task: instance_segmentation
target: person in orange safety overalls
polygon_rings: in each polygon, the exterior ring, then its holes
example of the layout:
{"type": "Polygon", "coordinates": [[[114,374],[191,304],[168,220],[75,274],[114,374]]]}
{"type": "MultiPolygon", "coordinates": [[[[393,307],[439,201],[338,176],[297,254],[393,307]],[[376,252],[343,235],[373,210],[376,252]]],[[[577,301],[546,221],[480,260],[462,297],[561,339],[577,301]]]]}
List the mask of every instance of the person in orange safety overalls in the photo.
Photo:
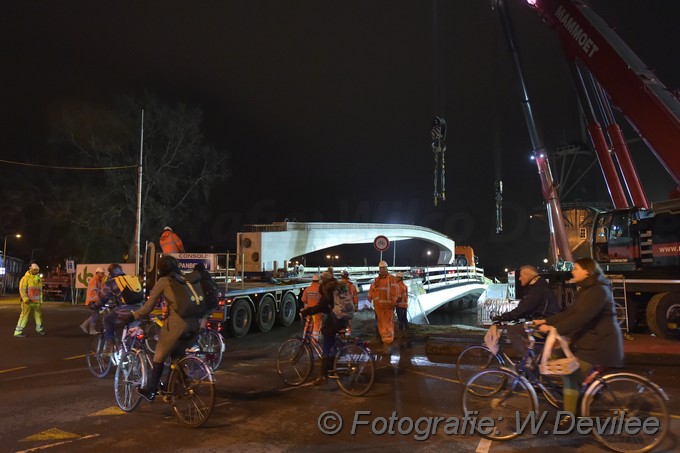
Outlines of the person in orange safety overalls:
{"type": "Polygon", "coordinates": [[[367,300],[373,303],[378,324],[378,328],[380,336],[384,345],[388,346],[392,344],[394,339],[394,316],[396,303],[400,294],[400,290],[396,278],[388,273],[387,264],[384,260],[378,264],[379,270],[379,274],[375,279],[371,285],[367,296],[367,300]]]}
{"type": "Polygon", "coordinates": [[[403,281],[404,274],[400,271],[396,276],[397,282],[400,290],[400,294],[396,306],[396,310],[399,328],[400,331],[404,330],[407,334],[409,326],[407,317],[408,305],[408,287],[403,281]]]}
{"type": "MultiPolygon", "coordinates": [[[[303,308],[315,307],[318,303],[320,298],[319,278],[319,274],[314,274],[312,278],[312,284],[304,290],[303,294],[301,299],[304,305],[303,308]]],[[[318,342],[322,323],[322,313],[318,313],[313,315],[312,314],[313,319],[312,336],[318,342]]]]}
{"type": "Polygon", "coordinates": [[[185,253],[185,249],[183,243],[181,239],[178,235],[174,233],[171,227],[166,226],[163,232],[160,237],[160,244],[163,254],[176,253],[185,253]]]}

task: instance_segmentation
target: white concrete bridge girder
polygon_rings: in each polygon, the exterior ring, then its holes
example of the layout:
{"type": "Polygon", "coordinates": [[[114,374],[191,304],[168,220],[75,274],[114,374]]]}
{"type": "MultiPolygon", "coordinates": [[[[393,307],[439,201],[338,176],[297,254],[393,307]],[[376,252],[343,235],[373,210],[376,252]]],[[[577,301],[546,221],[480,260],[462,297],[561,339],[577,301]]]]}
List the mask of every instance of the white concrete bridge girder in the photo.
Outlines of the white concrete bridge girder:
{"type": "Polygon", "coordinates": [[[385,224],[302,223],[283,222],[270,225],[259,226],[263,231],[256,231],[239,233],[238,242],[238,255],[244,254],[245,271],[274,271],[274,261],[278,267],[282,266],[284,260],[334,246],[346,244],[372,243],[377,236],[384,235],[391,241],[397,241],[409,239],[420,239],[436,245],[440,250],[437,264],[451,264],[454,260],[455,242],[446,236],[428,228],[411,225],[385,224]]]}

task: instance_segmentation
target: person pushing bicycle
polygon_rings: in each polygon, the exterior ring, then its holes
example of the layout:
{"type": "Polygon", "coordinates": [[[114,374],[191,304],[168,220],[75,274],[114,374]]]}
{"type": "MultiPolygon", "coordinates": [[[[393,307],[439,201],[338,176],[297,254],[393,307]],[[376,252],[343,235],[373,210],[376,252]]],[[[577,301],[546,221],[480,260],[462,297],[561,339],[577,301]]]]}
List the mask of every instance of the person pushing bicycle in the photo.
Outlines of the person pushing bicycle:
{"type": "Polygon", "coordinates": [[[320,375],[317,379],[312,382],[313,385],[319,385],[327,382],[329,369],[332,367],[332,360],[331,355],[336,336],[339,332],[348,327],[348,322],[353,316],[353,314],[356,309],[349,288],[345,282],[338,282],[329,271],[322,273],[321,277],[322,283],[320,287],[320,299],[316,306],[306,308],[301,311],[301,315],[304,317],[318,313],[323,313],[328,314],[321,329],[323,336],[323,354],[321,366],[320,375]]]}

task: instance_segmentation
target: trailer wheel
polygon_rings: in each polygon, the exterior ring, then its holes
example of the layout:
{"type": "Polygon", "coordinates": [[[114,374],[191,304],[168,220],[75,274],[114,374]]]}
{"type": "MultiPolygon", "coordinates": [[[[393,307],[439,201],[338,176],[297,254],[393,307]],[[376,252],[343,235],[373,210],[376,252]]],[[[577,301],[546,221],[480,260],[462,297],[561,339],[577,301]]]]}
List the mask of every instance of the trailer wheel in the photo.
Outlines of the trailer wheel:
{"type": "Polygon", "coordinates": [[[247,334],[250,328],[252,321],[252,311],[250,306],[246,300],[237,300],[231,305],[230,314],[228,322],[229,328],[234,337],[241,337],[247,334]]]}
{"type": "Polygon", "coordinates": [[[270,331],[274,324],[276,318],[275,305],[274,298],[270,295],[265,295],[259,303],[259,307],[257,313],[257,319],[259,330],[263,332],[266,332],[270,331]]]}
{"type": "Polygon", "coordinates": [[[279,323],[287,328],[289,326],[295,321],[297,313],[297,300],[294,294],[288,291],[284,296],[281,302],[281,306],[280,310],[278,314],[279,323]]]}
{"type": "Polygon", "coordinates": [[[647,324],[650,330],[659,338],[674,339],[680,335],[680,331],[678,328],[677,320],[678,312],[680,312],[680,293],[674,292],[664,292],[654,295],[650,300],[646,310],[647,324]]]}

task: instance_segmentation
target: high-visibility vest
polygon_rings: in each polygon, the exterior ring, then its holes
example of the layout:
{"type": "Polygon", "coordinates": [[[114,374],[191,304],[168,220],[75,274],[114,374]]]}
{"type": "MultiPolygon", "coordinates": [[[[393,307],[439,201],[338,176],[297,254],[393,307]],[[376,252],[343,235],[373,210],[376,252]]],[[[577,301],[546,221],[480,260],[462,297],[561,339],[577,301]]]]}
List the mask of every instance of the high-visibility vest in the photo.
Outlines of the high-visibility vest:
{"type": "Polygon", "coordinates": [[[408,308],[408,288],[406,284],[402,281],[398,281],[398,285],[400,290],[400,295],[396,306],[400,308],[408,308]]]}
{"type": "Polygon", "coordinates": [[[368,300],[373,302],[376,309],[383,307],[394,308],[400,293],[396,278],[392,274],[388,274],[384,277],[378,276],[371,285],[367,298],[368,300]]]}
{"type": "Polygon", "coordinates": [[[317,305],[320,299],[320,288],[318,282],[312,282],[312,284],[307,288],[304,291],[301,299],[303,303],[305,308],[309,307],[313,307],[317,305]]]}
{"type": "Polygon", "coordinates": [[[19,285],[21,300],[27,300],[32,303],[42,302],[42,281],[39,274],[33,275],[29,270],[21,280],[19,285]]]}
{"type": "Polygon", "coordinates": [[[89,280],[87,290],[85,304],[93,303],[97,303],[100,299],[101,289],[102,291],[103,281],[95,274],[89,280]]]}
{"type": "Polygon", "coordinates": [[[174,253],[184,253],[185,249],[182,241],[177,234],[174,233],[169,230],[165,230],[160,237],[160,243],[163,254],[174,253]]]}

